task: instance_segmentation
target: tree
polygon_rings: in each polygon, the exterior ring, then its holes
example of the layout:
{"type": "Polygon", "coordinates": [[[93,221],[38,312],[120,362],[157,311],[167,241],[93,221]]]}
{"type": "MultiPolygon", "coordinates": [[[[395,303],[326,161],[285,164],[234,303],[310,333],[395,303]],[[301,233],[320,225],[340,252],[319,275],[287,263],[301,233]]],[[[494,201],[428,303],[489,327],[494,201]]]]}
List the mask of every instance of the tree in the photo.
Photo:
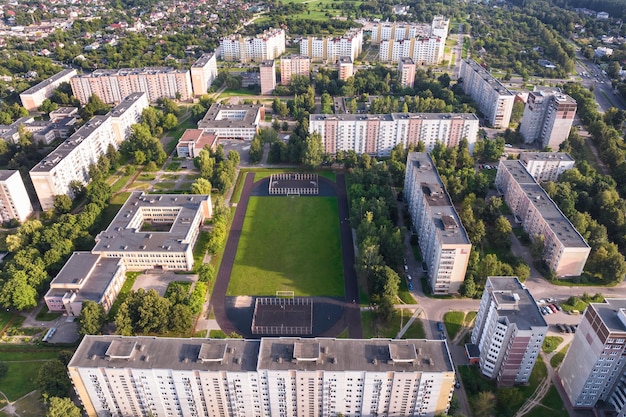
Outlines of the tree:
{"type": "Polygon", "coordinates": [[[189,306],[182,304],[177,304],[172,307],[169,323],[169,330],[176,333],[182,333],[187,332],[190,328],[192,324],[193,319],[193,315],[191,310],[189,306]]]}
{"type": "Polygon", "coordinates": [[[510,121],[510,124],[515,124],[520,122],[522,118],[524,112],[525,104],[521,101],[515,101],[513,105],[510,121]]]}
{"type": "Polygon", "coordinates": [[[252,163],[258,163],[262,160],[263,154],[263,146],[260,141],[258,137],[255,136],[255,137],[251,143],[249,151],[249,156],[251,164],[252,163]]]}
{"type": "Polygon", "coordinates": [[[48,408],[46,413],[46,417],[81,417],[82,413],[80,408],[75,405],[70,398],[66,397],[61,398],[54,396],[48,398],[47,405],[48,408]]]}
{"type": "Polygon", "coordinates": [[[605,243],[592,252],[587,263],[586,268],[590,273],[598,275],[606,282],[620,282],[623,280],[626,273],[626,262],[623,255],[619,251],[617,245],[614,243],[605,243]]]}
{"type": "Polygon", "coordinates": [[[71,386],[71,382],[67,374],[67,368],[60,360],[53,360],[47,362],[42,365],[34,382],[36,387],[43,395],[47,395],[49,397],[68,397],[71,386]]]}
{"type": "Polygon", "coordinates": [[[162,129],[168,131],[173,129],[177,126],[178,122],[178,118],[173,113],[169,113],[164,116],[162,123],[162,129]]]}
{"type": "Polygon", "coordinates": [[[461,287],[460,291],[462,295],[469,298],[473,298],[476,295],[477,289],[476,285],[473,278],[471,276],[466,278],[465,279],[461,287]]]}
{"type": "Polygon", "coordinates": [[[495,402],[496,399],[494,394],[490,391],[483,391],[478,393],[477,397],[474,400],[473,414],[479,417],[488,417],[491,415],[495,408],[496,403],[495,402]]]}
{"type": "Polygon", "coordinates": [[[38,111],[45,113],[49,113],[53,111],[58,109],[58,105],[50,100],[51,99],[45,99],[39,107],[38,111]]]}
{"type": "Polygon", "coordinates": [[[93,301],[84,301],[79,317],[79,334],[84,335],[94,335],[99,334],[102,327],[106,319],[106,314],[103,306],[93,301]]]}
{"type": "Polygon", "coordinates": [[[303,155],[302,162],[307,168],[312,169],[318,167],[322,163],[323,157],[323,148],[321,136],[318,132],[314,132],[307,137],[305,143],[305,147],[303,155]]]}
{"type": "Polygon", "coordinates": [[[213,280],[215,272],[213,266],[207,263],[208,264],[202,264],[199,269],[198,271],[199,281],[204,282],[209,282],[213,280]]]}
{"type": "Polygon", "coordinates": [[[508,220],[503,216],[499,216],[496,220],[493,228],[493,232],[490,238],[496,246],[500,246],[508,248],[511,244],[510,238],[511,240],[512,227],[508,220]]]}
{"type": "Polygon", "coordinates": [[[55,213],[58,215],[69,213],[72,207],[72,201],[68,195],[64,194],[54,195],[54,200],[53,205],[55,213]]]}
{"type": "Polygon", "coordinates": [[[198,194],[207,195],[211,194],[212,186],[211,184],[207,179],[203,178],[197,178],[191,185],[190,190],[192,194],[198,194]]]}
{"type": "Polygon", "coordinates": [[[17,271],[6,271],[5,275],[8,279],[4,282],[0,291],[0,304],[6,307],[13,308],[21,311],[30,309],[36,307],[37,303],[37,292],[35,288],[28,283],[28,277],[24,271],[19,270],[17,271]]]}

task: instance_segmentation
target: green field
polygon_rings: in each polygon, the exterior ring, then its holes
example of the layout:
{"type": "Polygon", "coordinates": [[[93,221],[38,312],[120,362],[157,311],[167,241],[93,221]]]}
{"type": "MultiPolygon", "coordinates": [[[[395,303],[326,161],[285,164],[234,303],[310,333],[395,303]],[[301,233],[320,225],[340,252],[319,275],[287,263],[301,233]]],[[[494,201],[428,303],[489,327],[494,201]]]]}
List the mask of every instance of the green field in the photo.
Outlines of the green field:
{"type": "Polygon", "coordinates": [[[344,290],[337,199],[333,197],[251,197],[248,206],[227,293],[227,295],[262,295],[273,296],[278,291],[293,291],[298,296],[343,296],[344,290]]]}

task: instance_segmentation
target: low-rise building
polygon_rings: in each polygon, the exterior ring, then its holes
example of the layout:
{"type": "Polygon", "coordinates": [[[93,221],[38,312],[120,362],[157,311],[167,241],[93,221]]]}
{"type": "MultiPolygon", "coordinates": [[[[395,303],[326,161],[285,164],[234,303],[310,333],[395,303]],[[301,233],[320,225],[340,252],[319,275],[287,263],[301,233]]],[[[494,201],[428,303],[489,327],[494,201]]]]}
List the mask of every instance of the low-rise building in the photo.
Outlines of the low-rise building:
{"type": "Polygon", "coordinates": [[[54,90],[61,84],[65,82],[69,82],[71,78],[77,75],[77,71],[74,69],[65,69],[34,86],[20,93],[20,97],[23,107],[30,111],[35,111],[40,107],[44,100],[51,97],[54,90]]]}
{"type": "Polygon", "coordinates": [[[198,128],[204,130],[205,133],[213,134],[219,139],[233,139],[252,140],[258,131],[260,121],[265,118],[264,105],[227,105],[216,103],[211,106],[203,118],[198,124],[198,128]]]}
{"type": "Polygon", "coordinates": [[[563,152],[520,152],[519,159],[526,169],[537,182],[544,182],[551,181],[556,182],[561,174],[570,169],[574,168],[575,162],[573,158],[568,154],[563,152]]]}
{"type": "Polygon", "coordinates": [[[175,415],[182,416],[198,415],[251,417],[274,416],[384,415],[393,416],[433,416],[447,413],[454,388],[455,373],[446,340],[424,340],[297,338],[263,338],[259,340],[229,339],[192,339],[142,337],[88,336],[83,339],[68,366],[71,380],[88,416],[93,417],[102,415],[121,416],[148,414],[159,416],[175,415]]]}
{"type": "Polygon", "coordinates": [[[22,178],[18,170],[0,170],[0,223],[15,219],[21,222],[25,221],[28,217],[33,212],[33,208],[22,178]]]}
{"type": "Polygon", "coordinates": [[[590,252],[590,247],[567,218],[519,160],[500,161],[495,181],[496,188],[504,195],[504,200],[524,229],[534,239],[543,239],[543,259],[551,270],[555,272],[557,276],[579,276],[582,272],[590,252]]]}
{"type": "Polygon", "coordinates": [[[465,230],[438,173],[437,169],[430,156],[426,153],[413,152],[408,155],[405,179],[404,196],[414,227],[413,232],[417,235],[423,260],[427,267],[428,278],[430,286],[434,294],[442,294],[457,293],[464,280],[472,246],[465,230]]]}
{"type": "Polygon", "coordinates": [[[472,332],[472,343],[478,346],[480,353],[479,365],[482,373],[486,376],[497,380],[499,386],[509,386],[528,383],[531,373],[541,349],[548,327],[533,297],[523,284],[515,277],[488,277],[482,297],[474,328],[472,332]]]}
{"type": "Polygon", "coordinates": [[[187,129],[180,138],[176,148],[178,157],[193,158],[197,157],[200,151],[206,147],[212,150],[216,150],[218,141],[215,135],[206,133],[201,129],[187,129]]]}

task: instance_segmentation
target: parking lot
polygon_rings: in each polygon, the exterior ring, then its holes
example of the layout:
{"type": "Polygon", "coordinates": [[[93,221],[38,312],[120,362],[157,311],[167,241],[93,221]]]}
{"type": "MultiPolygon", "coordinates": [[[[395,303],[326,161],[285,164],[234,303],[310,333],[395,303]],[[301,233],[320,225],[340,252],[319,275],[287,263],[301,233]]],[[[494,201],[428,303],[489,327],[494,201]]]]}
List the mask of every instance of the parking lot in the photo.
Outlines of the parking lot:
{"type": "Polygon", "coordinates": [[[239,153],[241,161],[239,165],[246,166],[250,165],[249,152],[250,146],[250,142],[241,140],[232,139],[228,140],[220,139],[219,144],[224,145],[224,154],[227,155],[229,150],[233,150],[239,153]]]}

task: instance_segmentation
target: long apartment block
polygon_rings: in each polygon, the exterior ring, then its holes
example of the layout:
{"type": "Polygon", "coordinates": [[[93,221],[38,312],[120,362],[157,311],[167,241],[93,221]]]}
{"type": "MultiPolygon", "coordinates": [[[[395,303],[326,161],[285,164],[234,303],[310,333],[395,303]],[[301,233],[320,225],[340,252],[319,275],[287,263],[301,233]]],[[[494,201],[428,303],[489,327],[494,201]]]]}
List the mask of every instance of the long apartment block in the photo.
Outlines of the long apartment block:
{"type": "Polygon", "coordinates": [[[14,219],[22,222],[26,220],[29,215],[33,212],[33,208],[20,173],[18,170],[0,170],[0,223],[14,219]]]}
{"type": "Polygon", "coordinates": [[[330,154],[334,154],[338,151],[347,151],[352,150],[359,154],[365,153],[377,156],[388,156],[395,145],[402,144],[405,148],[410,144],[416,145],[421,141],[430,152],[438,141],[449,147],[457,146],[463,137],[468,140],[470,152],[472,151],[477,138],[479,123],[477,116],[470,113],[392,113],[390,114],[343,114],[339,115],[317,114],[310,115],[309,124],[309,133],[317,132],[321,134],[324,151],[330,154]]]}
{"type": "Polygon", "coordinates": [[[459,77],[462,81],[462,86],[465,93],[471,96],[476,103],[483,114],[487,122],[494,128],[507,128],[509,124],[514,102],[515,95],[505,87],[485,69],[475,61],[468,59],[463,59],[461,63],[459,77]]]}
{"type": "Polygon", "coordinates": [[[110,144],[116,149],[129,135],[131,126],[140,121],[142,111],[149,105],[146,93],[136,93],[129,96],[105,116],[95,116],[79,129],[34,167],[30,170],[30,176],[34,187],[43,210],[52,209],[55,195],[66,194],[73,198],[70,182],[75,181],[85,184],[89,182],[89,165],[97,162],[100,156],[105,154],[110,144]]]}
{"type": "Polygon", "coordinates": [[[559,276],[579,276],[582,272],[590,252],[590,247],[567,218],[519,160],[500,161],[495,181],[496,188],[504,195],[504,200],[524,229],[533,238],[544,237],[544,247],[543,258],[549,268],[559,276]]]}
{"type": "Polygon", "coordinates": [[[97,95],[104,103],[117,104],[130,94],[145,92],[149,102],[155,102],[161,98],[179,98],[183,100],[193,99],[193,94],[190,70],[179,70],[169,67],[146,67],[144,68],[127,68],[116,70],[96,70],[89,74],[84,74],[73,77],[70,82],[74,96],[84,105],[92,95],[97,95]]]}
{"type": "Polygon", "coordinates": [[[353,63],[362,52],[363,38],[363,30],[354,28],[349,30],[342,37],[318,37],[310,36],[301,40],[300,45],[300,55],[308,57],[313,61],[323,61],[331,63],[336,63],[340,57],[350,57],[353,63]]]}
{"type": "Polygon", "coordinates": [[[271,28],[253,37],[245,37],[238,34],[223,38],[220,41],[221,58],[226,61],[233,61],[248,62],[253,61],[258,62],[276,59],[285,52],[285,33],[284,29],[275,29],[271,28]]]}
{"type": "Polygon", "coordinates": [[[23,107],[30,111],[36,111],[41,105],[46,98],[50,98],[54,90],[61,84],[65,82],[69,82],[72,77],[76,76],[77,73],[75,69],[65,69],[19,94],[23,107]]]}
{"type": "Polygon", "coordinates": [[[49,290],[44,298],[49,310],[63,312],[69,316],[79,316],[84,301],[93,301],[103,306],[107,313],[115,300],[125,280],[125,272],[151,269],[191,271],[193,267],[193,249],[204,221],[213,215],[210,195],[188,195],[148,194],[137,191],[132,193],[107,228],[96,236],[96,243],[91,252],[74,252],[61,270],[51,282],[49,290]]]}
{"type": "Polygon", "coordinates": [[[412,220],[414,231],[417,235],[423,259],[427,266],[429,282],[434,294],[442,294],[457,293],[465,277],[467,267],[472,246],[465,230],[438,173],[435,165],[429,154],[414,152],[408,155],[405,182],[404,194],[412,220]]]}
{"type": "Polygon", "coordinates": [[[523,284],[515,277],[488,277],[482,297],[471,338],[472,343],[476,345],[480,351],[479,364],[482,373],[489,378],[496,379],[499,386],[509,386],[528,383],[533,368],[542,346],[548,327],[533,297],[523,284]]]}
{"type": "Polygon", "coordinates": [[[568,400],[574,408],[602,410],[608,415],[620,417],[626,416],[626,298],[608,298],[602,303],[591,303],[587,308],[579,325],[571,345],[558,371],[558,375],[568,400]]]}
{"type": "Polygon", "coordinates": [[[373,46],[387,40],[405,40],[413,38],[433,36],[444,38],[444,43],[448,33],[449,25],[449,20],[443,16],[438,15],[433,18],[432,24],[422,23],[392,22],[386,22],[374,23],[371,28],[372,33],[371,42],[373,46]]]}
{"type": "Polygon", "coordinates": [[[446,341],[426,340],[291,338],[265,338],[258,340],[230,339],[186,339],[145,337],[85,336],[68,366],[70,376],[88,416],[236,416],[240,417],[283,416],[334,416],[340,414],[347,416],[431,416],[447,413],[452,395],[455,373],[446,341]]]}

